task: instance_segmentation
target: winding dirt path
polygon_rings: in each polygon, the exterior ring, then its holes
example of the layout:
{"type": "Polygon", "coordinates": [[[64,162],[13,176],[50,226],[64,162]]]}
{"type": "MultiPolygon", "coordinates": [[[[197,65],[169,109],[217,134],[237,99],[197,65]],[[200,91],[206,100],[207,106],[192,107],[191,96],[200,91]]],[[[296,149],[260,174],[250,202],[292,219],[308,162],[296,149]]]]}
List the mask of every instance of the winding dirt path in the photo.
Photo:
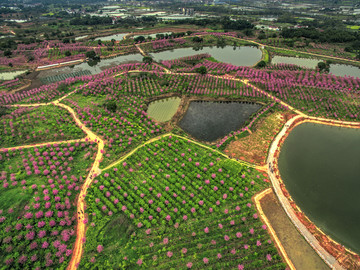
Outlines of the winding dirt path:
{"type": "Polygon", "coordinates": [[[26,145],[17,146],[4,148],[0,148],[0,152],[11,150],[24,149],[37,147],[44,146],[60,144],[78,142],[84,142],[88,141],[88,137],[86,137],[81,139],[67,140],[57,141],[38,143],[26,145]]]}
{"type": "Polygon", "coordinates": [[[68,110],[73,117],[77,125],[87,134],[88,138],[98,144],[98,151],[92,167],[81,189],[78,199],[77,206],[78,218],[78,222],[76,230],[76,235],[77,235],[73,250],[72,257],[69,264],[67,269],[76,269],[80,261],[83,249],[83,239],[85,236],[86,223],[85,212],[85,198],[87,190],[91,183],[94,177],[101,172],[99,169],[100,163],[103,157],[104,141],[98,136],[83,124],[77,116],[74,110],[70,107],[66,105],[61,103],[60,104],[58,100],[52,103],[67,110],[68,110]]]}
{"type": "MultiPolygon", "coordinates": [[[[78,197],[77,206],[78,217],[77,220],[78,223],[76,229],[76,238],[73,249],[72,257],[69,264],[67,269],[76,269],[80,261],[83,249],[83,239],[85,236],[86,223],[85,212],[85,198],[87,190],[91,183],[94,177],[100,172],[99,168],[103,155],[104,141],[98,136],[83,124],[77,116],[74,110],[70,107],[64,104],[60,103],[60,101],[77,91],[77,89],[67,94],[55,101],[47,103],[30,104],[26,104],[10,105],[16,107],[28,107],[45,106],[52,105],[60,107],[66,109],[71,115],[74,119],[75,122],[82,130],[87,136],[86,138],[80,139],[80,141],[95,141],[98,145],[98,149],[97,154],[91,169],[82,187],[78,197]]],[[[63,141],[61,142],[43,143],[32,145],[13,147],[10,149],[19,148],[26,148],[50,144],[69,142],[72,141],[63,141]]],[[[73,141],[79,141],[78,139],[73,141]]]]}

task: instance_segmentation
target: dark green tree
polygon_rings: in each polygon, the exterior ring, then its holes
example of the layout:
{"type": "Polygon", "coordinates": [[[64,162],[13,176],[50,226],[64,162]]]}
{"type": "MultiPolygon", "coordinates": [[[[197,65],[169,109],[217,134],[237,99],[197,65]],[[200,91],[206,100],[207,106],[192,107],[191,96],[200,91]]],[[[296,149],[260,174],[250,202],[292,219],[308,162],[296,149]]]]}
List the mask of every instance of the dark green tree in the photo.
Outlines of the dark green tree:
{"type": "Polygon", "coordinates": [[[196,68],[195,71],[200,74],[204,75],[207,74],[207,70],[205,66],[203,66],[196,68]]]}
{"type": "Polygon", "coordinates": [[[266,66],[266,62],[262,60],[261,61],[257,63],[256,67],[261,68],[265,67],[266,66]]]}
{"type": "Polygon", "coordinates": [[[86,53],[86,57],[92,59],[96,59],[97,56],[95,51],[89,51],[87,52],[86,53]]]}
{"type": "Polygon", "coordinates": [[[4,55],[5,57],[9,57],[10,58],[12,54],[13,53],[9,50],[5,50],[7,51],[4,51],[4,55]]]}
{"type": "Polygon", "coordinates": [[[146,57],[143,57],[143,62],[146,63],[151,64],[153,62],[153,58],[148,56],[144,56],[146,57]]]}

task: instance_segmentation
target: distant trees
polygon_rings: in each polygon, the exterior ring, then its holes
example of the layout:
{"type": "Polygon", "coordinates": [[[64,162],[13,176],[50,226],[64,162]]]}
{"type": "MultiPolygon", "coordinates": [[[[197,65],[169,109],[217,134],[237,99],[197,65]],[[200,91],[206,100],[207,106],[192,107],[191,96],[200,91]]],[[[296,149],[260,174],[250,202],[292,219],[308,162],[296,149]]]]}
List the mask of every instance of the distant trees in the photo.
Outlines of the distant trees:
{"type": "Polygon", "coordinates": [[[281,36],[285,38],[307,38],[316,41],[334,43],[341,43],[352,42],[356,40],[360,40],[360,34],[352,32],[341,29],[327,29],[323,31],[313,28],[302,28],[296,29],[284,28],[281,32],[281,36]]]}
{"type": "Polygon", "coordinates": [[[91,17],[88,15],[84,17],[78,17],[71,20],[70,21],[70,25],[95,25],[108,24],[112,24],[112,18],[110,17],[103,17],[93,16],[91,17]]]}
{"type": "Polygon", "coordinates": [[[230,18],[229,17],[225,17],[220,21],[221,25],[222,23],[223,29],[234,30],[254,29],[254,25],[248,21],[246,20],[230,20],[230,18]]]}

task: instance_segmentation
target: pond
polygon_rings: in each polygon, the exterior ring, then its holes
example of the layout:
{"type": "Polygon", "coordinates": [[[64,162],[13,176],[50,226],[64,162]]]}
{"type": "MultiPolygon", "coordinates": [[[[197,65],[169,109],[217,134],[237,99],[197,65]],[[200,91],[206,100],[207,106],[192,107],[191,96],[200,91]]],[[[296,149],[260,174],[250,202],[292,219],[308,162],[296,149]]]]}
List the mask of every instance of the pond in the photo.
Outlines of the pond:
{"type": "Polygon", "coordinates": [[[199,49],[195,48],[182,48],[170,50],[165,51],[151,54],[156,61],[167,60],[171,60],[183,57],[199,54],[208,53],[212,56],[217,60],[221,62],[232,64],[238,66],[252,66],[262,59],[262,51],[256,47],[244,46],[239,47],[227,46],[223,47],[225,48],[209,47],[203,47],[199,49]]]}
{"type": "Polygon", "coordinates": [[[114,66],[129,62],[142,62],[143,56],[139,54],[132,54],[119,56],[113,58],[103,59],[99,62],[95,62],[93,66],[91,62],[84,62],[80,64],[73,66],[67,66],[65,67],[41,71],[37,78],[44,78],[44,77],[60,75],[60,74],[77,73],[83,71],[90,71],[91,74],[97,74],[101,72],[105,69],[114,66]]]}
{"type": "Polygon", "coordinates": [[[134,35],[133,38],[138,38],[136,37],[143,36],[145,38],[151,37],[152,39],[156,39],[156,35],[160,34],[167,35],[165,34],[169,35],[173,33],[171,32],[162,32],[160,33],[149,34],[139,35],[134,35]]]}
{"type": "Polygon", "coordinates": [[[6,72],[0,73],[0,80],[12,80],[16,78],[18,76],[26,73],[28,71],[26,70],[19,70],[21,71],[6,72]]]}
{"type": "Polygon", "coordinates": [[[190,103],[189,107],[184,116],[179,123],[179,126],[186,132],[197,139],[210,142],[223,137],[231,132],[239,129],[249,118],[252,114],[259,110],[262,106],[254,103],[232,102],[222,102],[200,101],[194,101],[190,103]]]}
{"type": "MultiPolygon", "coordinates": [[[[277,55],[273,57],[272,58],[271,62],[274,64],[284,63],[289,64],[293,64],[298,65],[302,67],[315,69],[316,68],[318,63],[323,60],[318,59],[302,58],[300,58],[283,56],[279,56],[277,55]]],[[[330,68],[329,72],[337,76],[348,76],[359,77],[360,79],[360,68],[355,66],[348,65],[342,64],[330,64],[330,68]]]]}
{"type": "Polygon", "coordinates": [[[149,104],[147,112],[149,116],[153,118],[157,121],[160,122],[164,122],[168,121],[173,117],[177,110],[180,104],[181,100],[181,98],[177,97],[171,97],[173,98],[168,98],[159,100],[152,102],[149,104]]]}
{"type": "Polygon", "coordinates": [[[359,254],[360,250],[360,198],[359,194],[360,186],[360,130],[356,129],[333,127],[309,123],[304,123],[294,128],[285,141],[282,147],[279,158],[279,169],[287,190],[300,208],[318,227],[335,240],[359,254]]]}
{"type": "Polygon", "coordinates": [[[360,68],[355,66],[340,64],[331,64],[330,66],[330,70],[329,72],[335,75],[340,76],[349,76],[356,77],[360,78],[360,68]]]}
{"type": "Polygon", "coordinates": [[[94,40],[110,41],[113,39],[117,41],[119,41],[123,40],[124,36],[125,36],[130,33],[119,33],[121,34],[117,34],[101,37],[97,38],[94,40]]]}
{"type": "Polygon", "coordinates": [[[320,61],[319,59],[301,58],[294,57],[280,56],[276,55],[272,57],[271,62],[273,64],[281,64],[279,63],[288,64],[293,64],[306,68],[310,68],[315,69],[320,61]]]}

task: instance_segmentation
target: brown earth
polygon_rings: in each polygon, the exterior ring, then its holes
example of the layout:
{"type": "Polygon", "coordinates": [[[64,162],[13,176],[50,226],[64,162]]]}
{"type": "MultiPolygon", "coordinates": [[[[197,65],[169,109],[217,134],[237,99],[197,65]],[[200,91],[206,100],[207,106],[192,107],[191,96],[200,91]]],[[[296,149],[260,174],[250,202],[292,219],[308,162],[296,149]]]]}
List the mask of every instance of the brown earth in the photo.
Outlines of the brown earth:
{"type": "Polygon", "coordinates": [[[264,213],[269,221],[287,254],[289,258],[297,270],[315,270],[330,269],[328,265],[323,261],[297,230],[286,214],[278,200],[275,194],[272,192],[262,198],[260,202],[264,213]]]}
{"type": "Polygon", "coordinates": [[[267,116],[258,122],[255,127],[251,128],[250,135],[233,141],[225,148],[224,152],[233,158],[237,158],[252,163],[259,165],[264,165],[266,161],[267,153],[270,145],[275,136],[279,131],[286,121],[292,117],[291,113],[288,112],[284,113],[276,112],[267,116]]]}

